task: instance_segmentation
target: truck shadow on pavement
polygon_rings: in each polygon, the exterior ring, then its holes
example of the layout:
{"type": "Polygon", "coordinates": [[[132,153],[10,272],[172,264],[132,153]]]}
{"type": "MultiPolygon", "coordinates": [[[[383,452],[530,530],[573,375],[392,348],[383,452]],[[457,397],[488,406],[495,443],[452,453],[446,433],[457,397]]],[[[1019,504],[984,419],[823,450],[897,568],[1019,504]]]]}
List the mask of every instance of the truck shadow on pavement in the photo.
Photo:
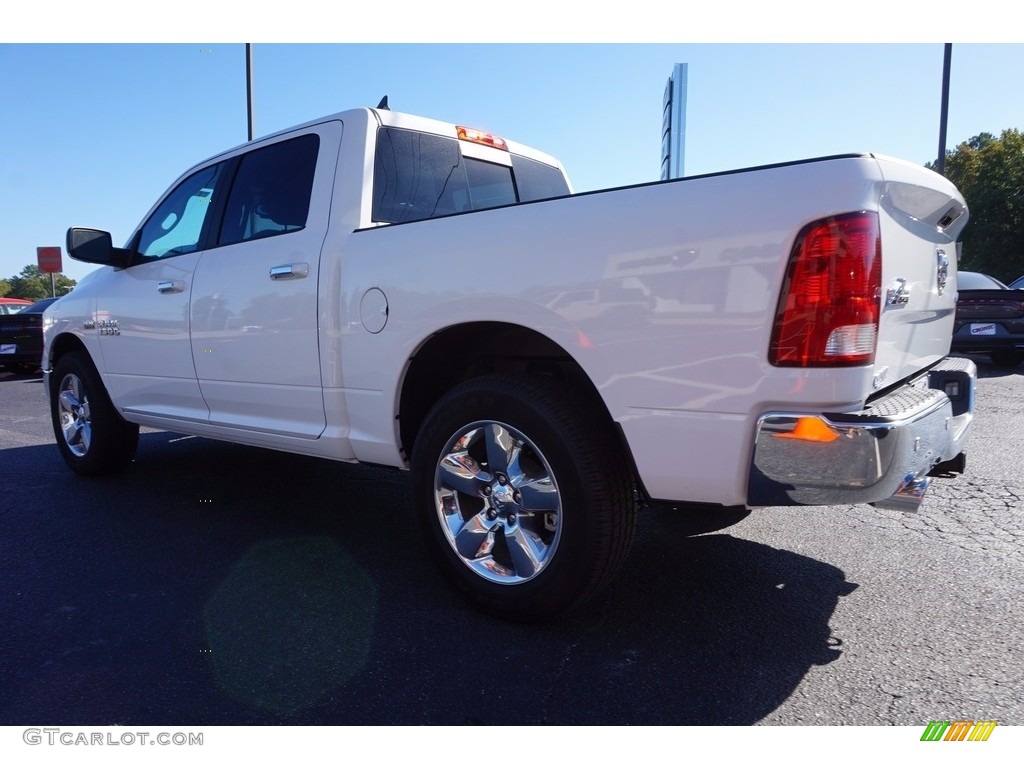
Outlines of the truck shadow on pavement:
{"type": "Polygon", "coordinates": [[[0,594],[0,613],[9,619],[0,646],[0,724],[242,725],[303,724],[751,724],[765,717],[789,697],[811,667],[832,662],[842,654],[842,640],[832,637],[828,624],[839,599],[855,589],[834,566],[724,533],[690,536],[685,521],[668,511],[644,514],[630,559],[611,589],[585,608],[547,625],[521,627],[474,612],[445,583],[426,556],[410,511],[407,474],[275,453],[161,432],[143,433],[136,463],[122,476],[89,481],[70,474],[51,445],[0,450],[4,534],[0,547],[8,588],[0,594]]]}

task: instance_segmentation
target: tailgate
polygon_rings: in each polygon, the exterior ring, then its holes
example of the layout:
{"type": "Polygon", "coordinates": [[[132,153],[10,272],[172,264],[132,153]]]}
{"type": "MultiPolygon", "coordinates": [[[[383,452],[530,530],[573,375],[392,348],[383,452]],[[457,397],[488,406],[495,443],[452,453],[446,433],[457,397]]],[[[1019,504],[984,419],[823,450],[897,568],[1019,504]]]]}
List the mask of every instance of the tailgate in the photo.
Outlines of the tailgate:
{"type": "Polygon", "coordinates": [[[963,198],[951,182],[926,168],[890,158],[876,156],[884,180],[879,208],[882,261],[882,305],[874,376],[875,388],[888,387],[937,362],[949,353],[956,308],[957,238],[968,220],[968,210],[963,198]]]}

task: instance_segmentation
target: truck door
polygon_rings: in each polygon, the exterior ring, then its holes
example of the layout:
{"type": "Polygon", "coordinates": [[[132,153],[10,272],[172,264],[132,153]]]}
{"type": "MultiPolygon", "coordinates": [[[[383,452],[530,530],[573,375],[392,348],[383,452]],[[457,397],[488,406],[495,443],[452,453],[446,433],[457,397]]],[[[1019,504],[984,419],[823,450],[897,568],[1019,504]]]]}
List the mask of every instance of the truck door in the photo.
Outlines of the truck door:
{"type": "Polygon", "coordinates": [[[132,239],[138,255],[133,266],[109,274],[107,288],[98,299],[93,320],[100,338],[102,365],[113,398],[128,411],[146,415],[205,422],[209,412],[198,386],[189,336],[189,305],[195,268],[200,259],[201,249],[216,217],[211,203],[227,177],[227,163],[216,163],[187,176],[164,197],[132,239]]]}
{"type": "Polygon", "coordinates": [[[258,144],[237,159],[237,170],[226,200],[216,246],[204,252],[196,270],[190,312],[192,349],[199,386],[210,411],[210,423],[293,437],[317,438],[326,427],[320,369],[318,339],[318,269],[321,250],[327,231],[342,125],[331,121],[258,144]]]}

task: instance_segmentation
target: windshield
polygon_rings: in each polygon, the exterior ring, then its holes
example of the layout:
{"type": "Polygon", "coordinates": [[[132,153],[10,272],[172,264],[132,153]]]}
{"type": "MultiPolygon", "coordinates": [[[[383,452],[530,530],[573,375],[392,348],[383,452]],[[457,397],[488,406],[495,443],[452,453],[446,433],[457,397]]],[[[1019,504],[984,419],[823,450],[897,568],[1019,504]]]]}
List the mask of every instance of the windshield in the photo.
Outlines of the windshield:
{"type": "Polygon", "coordinates": [[[981,273],[969,272],[960,272],[957,277],[958,290],[1004,290],[1008,288],[1005,285],[993,277],[981,273]]]}

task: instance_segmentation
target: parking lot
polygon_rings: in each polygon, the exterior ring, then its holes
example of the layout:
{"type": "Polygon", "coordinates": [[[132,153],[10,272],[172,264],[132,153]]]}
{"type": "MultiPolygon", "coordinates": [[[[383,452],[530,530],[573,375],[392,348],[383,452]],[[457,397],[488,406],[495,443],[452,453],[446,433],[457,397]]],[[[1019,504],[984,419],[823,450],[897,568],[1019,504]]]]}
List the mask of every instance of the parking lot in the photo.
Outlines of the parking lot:
{"type": "Polygon", "coordinates": [[[1024,510],[1024,368],[996,370],[979,357],[978,409],[964,477],[935,480],[921,509],[911,514],[867,506],[761,509],[725,530],[694,536],[682,516],[665,509],[644,514],[630,559],[612,588],[586,610],[544,626],[518,626],[471,611],[436,573],[421,546],[409,511],[407,474],[270,452],[157,431],[143,431],[138,458],[126,474],[100,480],[85,480],[69,473],[54,447],[40,378],[0,372],[1,573],[0,724],[703,724],[924,725],[935,719],[987,719],[1024,726],[1022,697],[1024,510]]]}

